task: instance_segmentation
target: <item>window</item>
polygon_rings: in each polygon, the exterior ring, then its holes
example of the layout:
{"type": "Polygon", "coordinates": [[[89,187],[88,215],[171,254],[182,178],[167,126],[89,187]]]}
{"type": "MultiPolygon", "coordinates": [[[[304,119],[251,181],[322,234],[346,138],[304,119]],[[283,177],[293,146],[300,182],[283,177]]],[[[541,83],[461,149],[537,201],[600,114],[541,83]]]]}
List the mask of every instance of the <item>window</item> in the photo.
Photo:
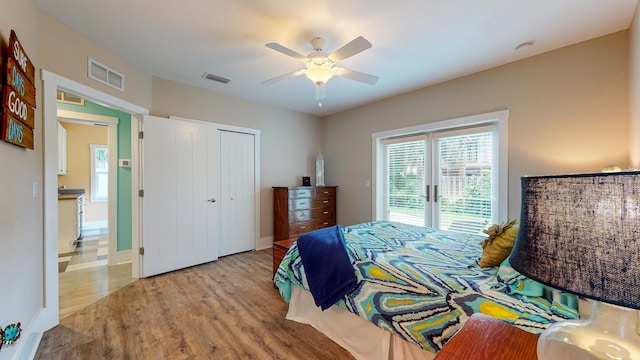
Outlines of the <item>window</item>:
{"type": "Polygon", "coordinates": [[[508,111],[491,113],[373,134],[374,142],[374,218],[468,233],[480,233],[488,224],[505,221],[507,213],[507,125],[508,111]]]}
{"type": "Polygon", "coordinates": [[[426,202],[427,191],[426,186],[426,136],[413,136],[396,139],[384,140],[385,152],[385,172],[384,183],[386,199],[385,203],[386,211],[386,220],[416,225],[424,226],[427,213],[426,202]]]}
{"type": "Polygon", "coordinates": [[[437,177],[433,181],[438,187],[434,189],[434,203],[437,207],[434,227],[461,232],[477,233],[493,222],[498,222],[497,217],[493,215],[497,210],[497,203],[493,202],[494,196],[494,185],[497,181],[494,170],[496,166],[494,152],[495,133],[494,126],[482,126],[469,128],[461,131],[447,131],[434,134],[435,173],[437,177]]]}
{"type": "Polygon", "coordinates": [[[108,149],[107,145],[102,145],[90,144],[91,160],[91,202],[103,202],[108,200],[108,149]]]}

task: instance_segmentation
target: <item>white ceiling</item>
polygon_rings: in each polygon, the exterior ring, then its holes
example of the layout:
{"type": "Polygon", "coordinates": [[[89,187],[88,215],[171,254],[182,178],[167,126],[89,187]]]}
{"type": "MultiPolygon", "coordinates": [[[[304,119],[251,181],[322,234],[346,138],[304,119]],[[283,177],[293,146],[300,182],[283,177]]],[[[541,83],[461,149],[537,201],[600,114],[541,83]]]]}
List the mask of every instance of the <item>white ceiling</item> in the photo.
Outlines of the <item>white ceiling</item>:
{"type": "Polygon", "coordinates": [[[119,0],[97,1],[59,0],[34,0],[40,9],[152,75],[317,116],[324,116],[420,88],[628,28],[631,22],[638,0],[309,0],[286,1],[282,0],[119,0]],[[305,55],[312,51],[309,41],[318,36],[326,38],[325,51],[331,53],[358,36],[364,36],[374,47],[339,63],[346,68],[379,76],[378,84],[369,85],[336,76],[328,82],[322,109],[316,103],[313,83],[303,75],[266,86],[261,81],[303,68],[301,62],[265,47],[265,43],[276,42],[305,55]],[[202,78],[205,71],[232,80],[225,85],[202,78]],[[523,52],[514,51],[518,44],[534,40],[534,46],[523,52]]]}

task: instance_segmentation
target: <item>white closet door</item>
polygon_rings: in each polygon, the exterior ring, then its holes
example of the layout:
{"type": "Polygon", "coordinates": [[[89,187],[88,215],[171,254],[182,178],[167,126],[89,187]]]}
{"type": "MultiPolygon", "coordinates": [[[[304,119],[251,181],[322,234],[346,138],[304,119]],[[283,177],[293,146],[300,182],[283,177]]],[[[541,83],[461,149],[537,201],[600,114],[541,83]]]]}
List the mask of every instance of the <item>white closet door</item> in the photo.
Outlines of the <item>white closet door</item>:
{"type": "Polygon", "coordinates": [[[142,268],[142,278],[211,261],[217,259],[219,243],[219,202],[214,202],[219,188],[216,175],[217,162],[219,158],[218,131],[211,125],[179,120],[145,116],[143,120],[144,136],[141,142],[141,174],[144,193],[142,200],[142,245],[145,254],[141,256],[142,268]]]}
{"type": "Polygon", "coordinates": [[[255,205],[256,192],[255,187],[255,135],[226,131],[220,131],[220,183],[221,229],[220,256],[251,250],[255,248],[255,205]]]}

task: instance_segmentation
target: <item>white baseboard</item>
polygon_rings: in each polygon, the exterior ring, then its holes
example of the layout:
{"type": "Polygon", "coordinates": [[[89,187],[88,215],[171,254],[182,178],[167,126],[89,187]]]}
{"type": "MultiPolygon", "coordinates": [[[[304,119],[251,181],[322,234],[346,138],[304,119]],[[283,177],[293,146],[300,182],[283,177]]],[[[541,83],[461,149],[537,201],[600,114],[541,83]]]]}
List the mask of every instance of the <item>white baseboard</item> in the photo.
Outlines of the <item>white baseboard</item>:
{"type": "Polygon", "coordinates": [[[98,221],[87,221],[83,222],[82,226],[82,230],[85,231],[104,229],[108,228],[108,221],[106,220],[102,220],[98,221]]]}
{"type": "Polygon", "coordinates": [[[263,237],[258,240],[256,244],[256,250],[261,250],[274,247],[273,246],[273,236],[269,236],[267,237],[263,237]]]}
{"type": "MultiPolygon", "coordinates": [[[[12,345],[15,346],[15,351],[10,359],[17,360],[29,360],[34,358],[45,329],[41,329],[40,322],[41,324],[44,313],[42,310],[27,324],[21,323],[22,333],[21,331],[20,338],[12,345]]],[[[4,345],[2,351],[4,352],[11,349],[11,346],[4,345]]],[[[7,323],[3,326],[9,325],[7,323]]]]}
{"type": "Polygon", "coordinates": [[[111,266],[132,261],[132,252],[129,248],[129,250],[120,251],[116,252],[115,256],[108,257],[108,265],[111,266]]]}

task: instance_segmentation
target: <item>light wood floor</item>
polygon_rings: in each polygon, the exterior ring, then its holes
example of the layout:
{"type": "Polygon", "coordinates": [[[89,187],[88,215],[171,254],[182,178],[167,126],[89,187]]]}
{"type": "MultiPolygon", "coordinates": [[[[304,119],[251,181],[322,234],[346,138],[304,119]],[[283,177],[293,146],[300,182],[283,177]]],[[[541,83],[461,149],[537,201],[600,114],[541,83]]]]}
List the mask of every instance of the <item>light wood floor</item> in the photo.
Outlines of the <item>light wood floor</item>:
{"type": "Polygon", "coordinates": [[[146,279],[137,280],[73,314],[62,319],[61,324],[45,333],[34,359],[352,359],[350,354],[310,326],[285,320],[287,305],[272,286],[272,253],[270,249],[225,257],[210,263],[146,279]]]}
{"type": "Polygon", "coordinates": [[[108,295],[113,292],[133,282],[131,275],[131,263],[118,264],[120,265],[110,266],[104,265],[96,267],[65,272],[59,274],[59,284],[60,318],[62,319],[108,295]]]}

